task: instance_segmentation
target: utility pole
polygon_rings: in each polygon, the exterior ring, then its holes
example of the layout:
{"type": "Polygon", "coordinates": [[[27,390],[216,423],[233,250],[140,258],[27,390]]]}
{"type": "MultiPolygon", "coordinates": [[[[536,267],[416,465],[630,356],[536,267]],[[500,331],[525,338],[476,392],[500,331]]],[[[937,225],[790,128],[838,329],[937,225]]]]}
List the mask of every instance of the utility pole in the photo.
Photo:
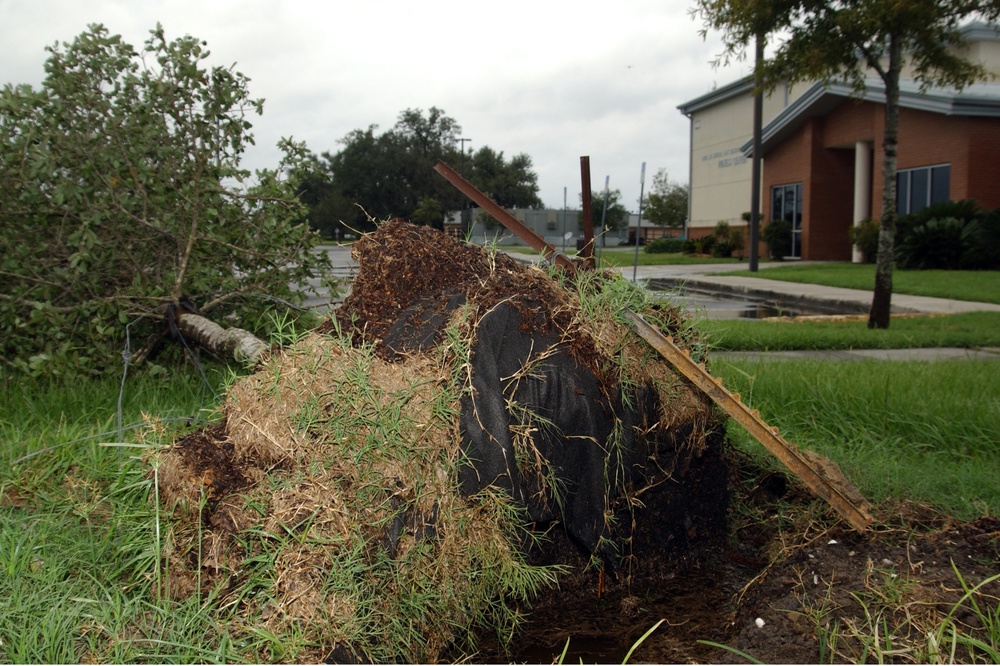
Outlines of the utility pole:
{"type": "Polygon", "coordinates": [[[464,171],[464,157],[465,159],[464,146],[465,142],[470,142],[471,144],[472,138],[458,138],[457,141],[460,142],[460,152],[461,156],[460,163],[460,175],[465,176],[464,171]]]}
{"type": "Polygon", "coordinates": [[[640,181],[640,193],[638,219],[636,228],[635,243],[634,269],[633,274],[633,282],[637,282],[637,269],[642,217],[642,210],[646,162],[642,162],[640,181]]]}
{"type": "Polygon", "coordinates": [[[562,216],[563,220],[562,229],[563,233],[562,250],[565,254],[567,237],[567,187],[564,187],[564,197],[563,214],[562,216]]]}

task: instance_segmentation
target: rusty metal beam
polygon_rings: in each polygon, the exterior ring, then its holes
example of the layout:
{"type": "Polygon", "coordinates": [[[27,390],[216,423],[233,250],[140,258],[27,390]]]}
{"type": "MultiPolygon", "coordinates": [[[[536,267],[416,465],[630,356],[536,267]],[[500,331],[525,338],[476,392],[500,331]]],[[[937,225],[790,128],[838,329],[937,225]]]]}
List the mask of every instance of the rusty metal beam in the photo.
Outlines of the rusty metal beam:
{"type": "Polygon", "coordinates": [[[700,364],[694,362],[686,352],[635,312],[625,308],[624,313],[631,321],[634,330],[697,387],[741,425],[811,489],[814,494],[827,502],[858,531],[863,531],[873,520],[868,502],[843,474],[835,462],[811,451],[802,451],[779,436],[776,428],[767,425],[756,410],[751,410],[742,403],[739,394],[731,393],[700,364]]]}
{"type": "Polygon", "coordinates": [[[558,251],[533,231],[511,215],[499,205],[479,190],[443,161],[439,161],[433,168],[450,183],[469,198],[520,239],[542,255],[546,260],[562,267],[572,274],[576,274],[576,266],[566,255],[558,251]]]}

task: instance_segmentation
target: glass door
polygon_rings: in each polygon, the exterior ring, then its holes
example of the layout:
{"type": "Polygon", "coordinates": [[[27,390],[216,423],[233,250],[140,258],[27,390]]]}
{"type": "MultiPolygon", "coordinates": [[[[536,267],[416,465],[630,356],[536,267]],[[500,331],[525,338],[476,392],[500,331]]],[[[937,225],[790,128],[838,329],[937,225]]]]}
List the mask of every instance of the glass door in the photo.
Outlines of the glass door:
{"type": "Polygon", "coordinates": [[[785,221],[789,224],[791,237],[790,242],[789,253],[785,258],[801,258],[802,244],[802,183],[797,183],[772,187],[772,221],[777,220],[785,221]]]}

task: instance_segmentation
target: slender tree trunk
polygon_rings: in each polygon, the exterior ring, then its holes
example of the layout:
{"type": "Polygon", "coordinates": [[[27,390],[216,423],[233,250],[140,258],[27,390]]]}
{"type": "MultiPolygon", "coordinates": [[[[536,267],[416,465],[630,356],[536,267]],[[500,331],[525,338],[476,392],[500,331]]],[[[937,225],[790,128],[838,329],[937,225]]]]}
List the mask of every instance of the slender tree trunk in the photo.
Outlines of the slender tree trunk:
{"type": "Polygon", "coordinates": [[[899,81],[901,66],[901,42],[895,35],[889,35],[889,66],[883,77],[886,98],[885,111],[886,122],[883,141],[884,158],[882,171],[883,177],[882,199],[874,291],[868,324],[869,328],[888,329],[890,321],[892,288],[892,276],[896,219],[896,183],[899,113],[899,81]]]}
{"type": "Polygon", "coordinates": [[[270,350],[270,346],[246,330],[238,328],[224,329],[214,322],[200,315],[187,312],[178,312],[176,324],[179,333],[186,338],[192,340],[212,353],[223,358],[233,358],[256,366],[270,350]]]}

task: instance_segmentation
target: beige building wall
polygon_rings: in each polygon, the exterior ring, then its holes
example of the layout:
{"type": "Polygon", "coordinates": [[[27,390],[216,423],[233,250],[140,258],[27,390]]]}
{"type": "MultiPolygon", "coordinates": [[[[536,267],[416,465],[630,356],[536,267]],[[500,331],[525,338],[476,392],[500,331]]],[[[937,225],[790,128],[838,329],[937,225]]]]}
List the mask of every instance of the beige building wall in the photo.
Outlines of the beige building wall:
{"type": "Polygon", "coordinates": [[[991,73],[996,77],[1000,78],[1000,41],[982,41],[969,44],[967,48],[963,49],[965,57],[972,62],[977,62],[983,65],[987,71],[991,73]]]}
{"type": "MultiPolygon", "coordinates": [[[[956,50],[957,54],[970,61],[982,65],[987,72],[1000,79],[1000,41],[981,41],[968,43],[964,48],[956,50]]],[[[906,61],[901,70],[901,79],[911,79],[915,77],[916,72],[911,63],[906,61]]],[[[887,65],[887,60],[882,60],[883,65],[887,65]]]]}
{"type": "MultiPolygon", "coordinates": [[[[740,152],[740,147],[752,138],[753,99],[751,87],[743,86],[744,90],[737,89],[732,97],[691,113],[691,206],[689,228],[713,228],[719,220],[724,220],[735,226],[745,224],[741,214],[750,210],[751,162],[740,152]]],[[[763,99],[763,125],[767,123],[809,87],[808,86],[779,86],[763,99]]]]}

